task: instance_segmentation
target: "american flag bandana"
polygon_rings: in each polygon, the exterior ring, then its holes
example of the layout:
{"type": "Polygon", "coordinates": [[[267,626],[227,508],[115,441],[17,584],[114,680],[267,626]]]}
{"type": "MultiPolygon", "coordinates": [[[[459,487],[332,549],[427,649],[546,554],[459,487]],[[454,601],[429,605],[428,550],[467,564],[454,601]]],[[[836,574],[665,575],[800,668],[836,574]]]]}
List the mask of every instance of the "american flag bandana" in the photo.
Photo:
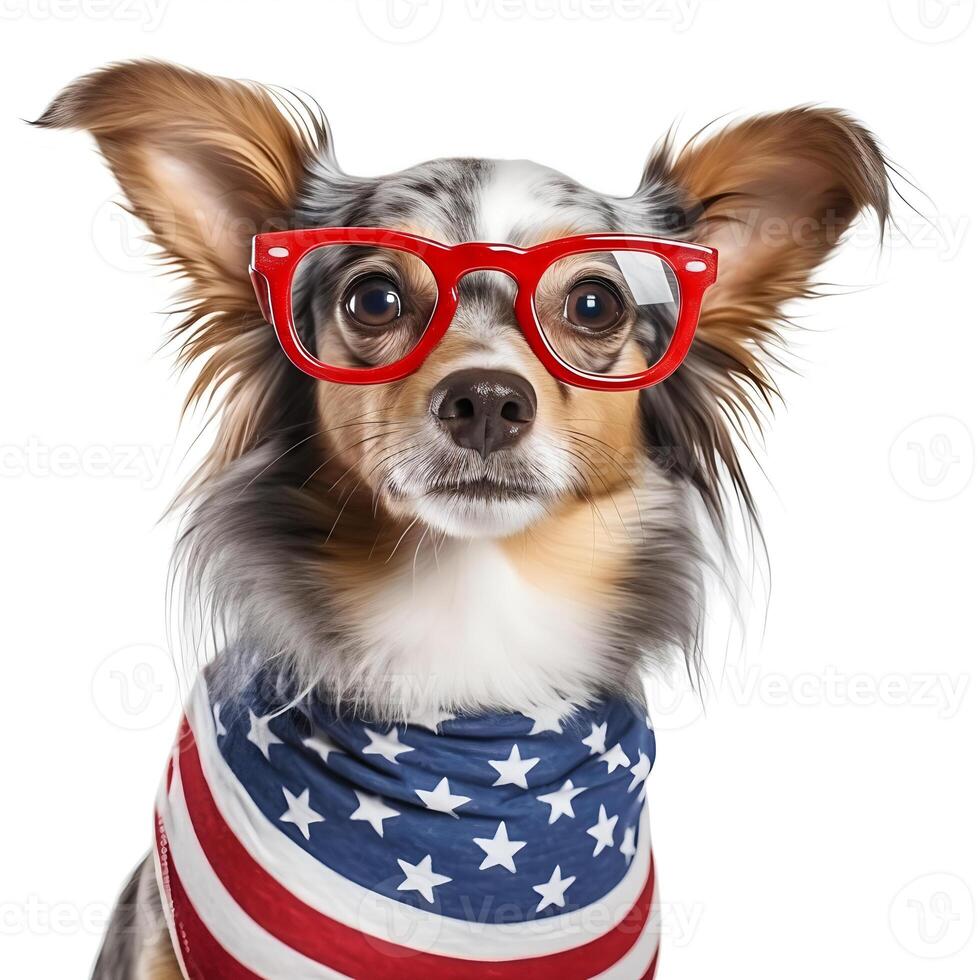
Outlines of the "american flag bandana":
{"type": "Polygon", "coordinates": [[[339,717],[323,705],[306,703],[285,709],[260,680],[229,702],[218,700],[202,677],[192,693],[156,807],[157,879],[183,974],[190,979],[355,977],[439,980],[443,978],[646,978],[655,973],[659,941],[657,904],[644,785],[655,755],[654,735],[641,708],[612,698],[584,708],[465,717],[437,714],[416,725],[379,726],[339,717]]]}

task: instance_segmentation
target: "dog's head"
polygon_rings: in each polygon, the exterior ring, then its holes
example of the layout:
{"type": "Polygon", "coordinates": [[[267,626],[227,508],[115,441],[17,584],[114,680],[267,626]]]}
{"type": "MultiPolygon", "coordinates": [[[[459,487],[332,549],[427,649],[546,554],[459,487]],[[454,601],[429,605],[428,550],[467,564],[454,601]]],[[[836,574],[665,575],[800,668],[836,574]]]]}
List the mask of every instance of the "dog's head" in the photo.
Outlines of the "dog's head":
{"type": "MultiPolygon", "coordinates": [[[[624,199],[597,193],[546,167],[522,161],[438,159],[383,178],[349,177],[336,163],[327,124],[318,114],[271,90],[145,61],[111,67],[70,85],[39,120],[40,125],[82,127],[93,133],[134,209],[190,284],[180,359],[203,363],[193,395],[223,395],[220,431],[209,459],[191,486],[187,555],[239,638],[289,659],[304,683],[318,681],[387,711],[403,696],[389,676],[406,669],[387,634],[407,631],[405,646],[438,649],[449,627],[437,618],[427,627],[405,612],[409,605],[425,608],[425,574],[440,583],[440,548],[459,590],[477,559],[498,570],[473,588],[500,588],[479,631],[492,633],[508,615],[495,599],[527,611],[506,583],[511,575],[535,592],[534,608],[576,623],[562,642],[582,645],[585,654],[547,652],[547,624],[527,624],[527,638],[494,637],[484,656],[426,655],[425,672],[469,675],[434,698],[439,702],[496,704],[539,699],[551,685],[572,693],[627,682],[642,651],[695,650],[702,597],[697,505],[722,526],[728,486],[752,506],[736,447],[775,393],[770,367],[779,346],[782,304],[809,293],[812,274],[862,208],[887,217],[886,166],[872,136],[840,111],[802,108],[734,123],[675,152],[666,141],[648,162],[636,193],[624,199]],[[415,374],[390,384],[358,386],[316,382],[289,365],[256,304],[247,273],[252,235],[277,228],[385,227],[451,244],[476,240],[528,246],[573,234],[632,233],[699,242],[719,249],[719,280],[707,294],[696,338],[683,365],[663,383],[641,391],[592,391],[555,380],[515,326],[514,283],[500,272],[474,272],[462,279],[453,326],[415,374]],[[517,675],[502,687],[484,675],[502,671],[517,675]]],[[[362,248],[339,264],[310,263],[297,278],[294,299],[298,329],[319,356],[375,364],[400,340],[386,325],[421,317],[434,289],[423,265],[362,248]]],[[[577,308],[618,325],[603,354],[620,374],[649,360],[649,341],[615,283],[572,274],[542,285],[569,320],[577,308]]]]}

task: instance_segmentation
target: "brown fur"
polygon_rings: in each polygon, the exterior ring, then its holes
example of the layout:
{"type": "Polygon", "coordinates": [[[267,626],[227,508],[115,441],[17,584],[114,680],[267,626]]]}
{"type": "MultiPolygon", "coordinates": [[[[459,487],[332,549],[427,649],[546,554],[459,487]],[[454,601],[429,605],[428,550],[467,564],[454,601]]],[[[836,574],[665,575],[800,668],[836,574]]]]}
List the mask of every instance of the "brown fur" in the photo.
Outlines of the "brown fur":
{"type": "Polygon", "coordinates": [[[139,976],[148,980],[182,980],[183,975],[173,950],[170,938],[168,933],[162,933],[154,949],[145,955],[139,966],[139,976]]]}

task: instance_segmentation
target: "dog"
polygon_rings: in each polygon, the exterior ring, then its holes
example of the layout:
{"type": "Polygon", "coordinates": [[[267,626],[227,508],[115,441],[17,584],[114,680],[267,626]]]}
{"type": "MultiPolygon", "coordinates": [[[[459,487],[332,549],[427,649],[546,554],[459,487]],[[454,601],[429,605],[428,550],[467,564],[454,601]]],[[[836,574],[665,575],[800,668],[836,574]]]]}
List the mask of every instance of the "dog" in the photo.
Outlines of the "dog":
{"type": "Polygon", "coordinates": [[[678,149],[666,138],[647,160],[637,190],[626,198],[591,191],[564,175],[524,160],[438,159],[381,178],[348,176],[337,163],[331,131],[315,105],[274,88],[217,78],[151,60],[112,65],[68,85],[35,124],[89,131],[165,260],[187,282],[175,333],[181,367],[199,366],[189,400],[218,406],[216,439],[178,503],[186,510],[174,557],[176,590],[185,597],[195,650],[213,636],[213,661],[195,691],[157,804],[157,845],[121,894],[94,971],[94,977],[507,975],[652,976],[658,951],[649,906],[624,941],[622,928],[606,923],[566,947],[518,930],[528,922],[565,922],[632,876],[651,880],[641,786],[653,757],[652,735],[641,708],[643,673],[682,661],[699,672],[706,579],[729,548],[733,513],[758,521],[742,460],[744,439],[778,395],[772,368],[778,363],[789,301],[812,295],[814,273],[865,209],[889,220],[889,170],[878,143],[845,112],[807,106],[712,127],[678,149]],[[326,917],[333,947],[298,960],[283,934],[240,939],[272,910],[265,930],[291,929],[293,893],[248,884],[218,930],[230,878],[254,860],[248,849],[223,853],[230,876],[189,902],[175,785],[183,807],[194,791],[192,769],[240,765],[235,793],[270,767],[284,783],[268,817],[269,849],[312,847],[314,839],[344,841],[334,857],[365,872],[400,820],[425,842],[403,858],[396,850],[384,884],[386,909],[416,929],[438,921],[437,935],[401,942],[326,917]],[[510,924],[495,920],[462,932],[453,902],[479,873],[498,876],[486,888],[491,900],[539,860],[510,924]],[[606,891],[600,870],[569,873],[572,849],[616,861],[606,891]],[[275,261],[291,262],[290,251],[317,253],[277,288],[275,261]],[[482,776],[467,769],[474,739],[501,748],[486,751],[482,776]],[[574,279],[587,241],[601,272],[574,279]],[[662,316],[644,318],[638,296],[656,294],[662,316]],[[427,316],[442,316],[439,341],[421,340],[427,316]],[[618,808],[586,806],[590,792],[611,792],[618,808]],[[621,950],[589,958],[619,928],[621,950]],[[335,814],[326,802],[338,785],[351,791],[335,814]],[[660,337],[693,316],[688,337],[660,337]],[[319,790],[287,789],[299,772],[319,790]]]}

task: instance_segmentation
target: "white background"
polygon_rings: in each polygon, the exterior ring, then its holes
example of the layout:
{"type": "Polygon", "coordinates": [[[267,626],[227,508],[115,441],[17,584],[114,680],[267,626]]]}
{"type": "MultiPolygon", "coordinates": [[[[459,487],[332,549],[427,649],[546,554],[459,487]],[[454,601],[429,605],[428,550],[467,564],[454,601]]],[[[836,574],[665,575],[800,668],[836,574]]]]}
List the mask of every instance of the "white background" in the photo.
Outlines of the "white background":
{"type": "Polygon", "coordinates": [[[157,524],[178,482],[194,425],[175,431],[184,382],[157,351],[172,285],[154,275],[131,224],[110,205],[116,190],[86,136],[27,128],[62,84],[110,60],[146,55],[307,90],[325,105],[346,170],[374,175],[440,155],[530,157],[613,194],[633,190],[649,145],[677,118],[685,135],[717,116],[815,102],[848,108],[868,124],[931,200],[915,196],[931,223],[903,207],[881,256],[866,225],[826,271],[847,293],[806,306],[798,375],[783,378],[787,408],[778,410],[755,480],[771,554],[772,589],[765,632],[758,599],[746,637],[726,644],[727,621],[717,609],[708,655],[712,681],[705,714],[681,685],[657,693],[658,758],[650,787],[665,920],[662,978],[976,978],[980,968],[975,902],[979,897],[977,553],[980,480],[973,474],[978,405],[976,62],[980,32],[972,0],[814,3],[626,0],[425,0],[415,4],[154,0],[0,0],[3,324],[0,364],[0,546],[2,553],[0,972],[5,977],[81,977],[88,968],[118,884],[151,841],[151,802],[176,723],[178,690],[167,652],[163,595],[173,523],[157,524]]]}

